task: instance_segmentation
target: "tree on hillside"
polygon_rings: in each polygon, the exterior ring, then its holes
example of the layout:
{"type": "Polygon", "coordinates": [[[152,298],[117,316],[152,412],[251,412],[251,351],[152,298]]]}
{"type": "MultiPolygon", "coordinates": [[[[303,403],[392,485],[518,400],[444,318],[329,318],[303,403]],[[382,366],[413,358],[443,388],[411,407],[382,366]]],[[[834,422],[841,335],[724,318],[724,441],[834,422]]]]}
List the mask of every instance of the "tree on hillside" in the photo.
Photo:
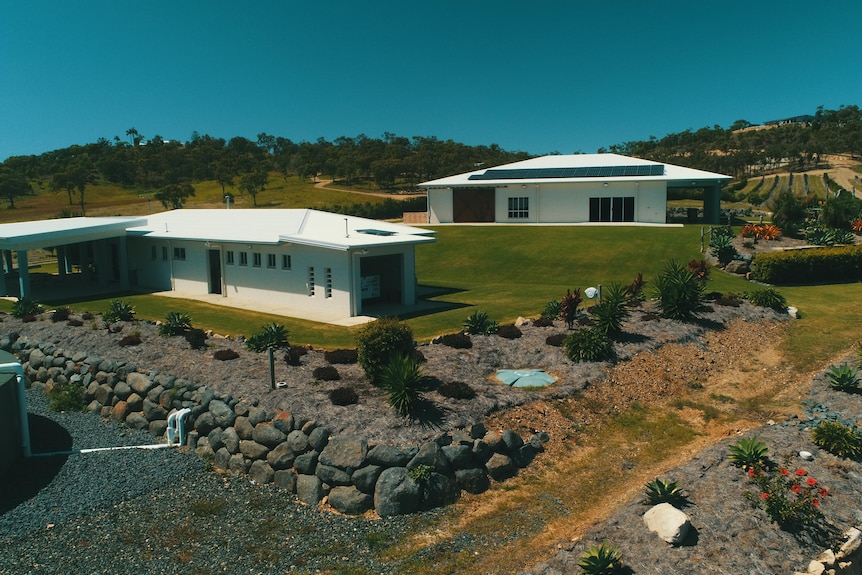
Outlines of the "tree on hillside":
{"type": "Polygon", "coordinates": [[[0,196],[8,201],[10,210],[15,208],[14,201],[16,197],[33,194],[33,190],[32,186],[28,180],[24,177],[7,169],[0,169],[0,196]]]}
{"type": "Polygon", "coordinates": [[[222,192],[222,196],[226,196],[226,187],[233,187],[235,174],[232,165],[226,161],[221,161],[216,164],[214,168],[215,181],[221,186],[222,192]]]}
{"type": "Polygon", "coordinates": [[[195,195],[195,188],[189,183],[184,183],[180,184],[170,184],[165,186],[155,194],[155,198],[167,209],[179,209],[183,207],[188,198],[195,195]]]}
{"type": "Polygon", "coordinates": [[[128,129],[125,134],[129,137],[131,142],[133,146],[138,146],[144,137],[133,127],[128,129]]]}
{"type": "Polygon", "coordinates": [[[257,207],[256,199],[257,195],[265,190],[265,187],[268,182],[268,176],[265,170],[259,169],[252,172],[242,175],[238,188],[242,191],[252,197],[254,207],[257,207]]]}

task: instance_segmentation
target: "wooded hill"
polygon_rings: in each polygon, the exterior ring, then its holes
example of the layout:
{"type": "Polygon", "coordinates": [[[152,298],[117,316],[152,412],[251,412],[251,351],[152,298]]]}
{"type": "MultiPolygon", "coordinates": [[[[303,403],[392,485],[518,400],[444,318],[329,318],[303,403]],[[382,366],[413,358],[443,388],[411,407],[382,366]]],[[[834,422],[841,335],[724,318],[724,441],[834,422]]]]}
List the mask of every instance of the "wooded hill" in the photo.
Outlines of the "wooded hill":
{"type": "MultiPolygon", "coordinates": [[[[387,132],[381,138],[341,137],[331,142],[321,138],[314,142],[298,142],[261,132],[255,142],[239,136],[226,140],[195,133],[188,142],[168,141],[157,135],[148,139],[132,127],[125,134],[126,138],[116,137],[36,155],[10,157],[0,165],[0,195],[12,208],[17,198],[44,191],[63,193],[69,204],[79,206],[78,213],[86,213],[85,190],[94,187],[106,187],[156,198],[167,207],[181,207],[203,182],[220,186],[222,193],[245,194],[257,205],[257,197],[274,177],[313,180],[318,177],[336,180],[340,185],[388,191],[411,189],[420,181],[529,158],[528,153],[502,150],[498,145],[470,146],[434,137],[405,138],[387,132]]],[[[789,172],[817,169],[828,154],[845,154],[862,159],[862,111],[856,106],[843,106],[837,110],[818,109],[808,122],[759,127],[741,119],[726,129],[718,126],[610,146],[607,151],[733,175],[738,180],[728,192],[756,203],[763,202],[780,183],[763,176],[779,168],[789,172]]],[[[807,176],[788,185],[809,188],[807,176]]],[[[57,211],[66,203],[58,200],[57,211]]]]}

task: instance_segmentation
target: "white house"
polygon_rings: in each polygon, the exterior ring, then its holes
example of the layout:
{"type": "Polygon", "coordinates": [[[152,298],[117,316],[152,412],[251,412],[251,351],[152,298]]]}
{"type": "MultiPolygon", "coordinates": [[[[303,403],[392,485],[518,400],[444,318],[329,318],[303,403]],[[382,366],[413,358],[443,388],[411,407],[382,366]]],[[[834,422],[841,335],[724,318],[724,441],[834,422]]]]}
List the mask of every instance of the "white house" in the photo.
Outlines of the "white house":
{"type": "Polygon", "coordinates": [[[625,222],[666,223],[667,189],[672,188],[702,188],[704,192],[704,220],[708,223],[720,223],[720,186],[732,177],[715,173],[614,154],[576,154],[543,156],[509,164],[456,175],[422,183],[428,194],[428,222],[432,224],[449,223],[546,223],[625,222]]]}
{"type": "Polygon", "coordinates": [[[55,249],[61,280],[77,276],[93,287],[175,292],[192,296],[214,294],[251,304],[259,302],[269,308],[289,308],[312,315],[351,317],[366,314],[374,305],[405,306],[416,304],[415,245],[436,241],[431,230],[307,209],[263,210],[207,210],[183,209],[135,218],[76,218],[0,225],[0,249],[5,251],[4,264],[7,295],[32,295],[27,252],[38,247],[55,249]],[[17,252],[18,269],[13,267],[12,251],[17,252]],[[81,273],[74,273],[76,263],[81,273]]]}

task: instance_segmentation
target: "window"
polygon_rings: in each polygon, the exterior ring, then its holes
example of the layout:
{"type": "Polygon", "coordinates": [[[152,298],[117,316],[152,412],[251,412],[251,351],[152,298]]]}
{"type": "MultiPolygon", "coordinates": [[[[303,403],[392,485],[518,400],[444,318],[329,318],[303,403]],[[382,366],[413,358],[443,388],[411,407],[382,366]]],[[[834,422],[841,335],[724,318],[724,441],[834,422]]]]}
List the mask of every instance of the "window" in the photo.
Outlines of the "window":
{"type": "Polygon", "coordinates": [[[229,265],[234,265],[234,252],[232,251],[227,251],[225,252],[226,264],[229,265]]]}
{"type": "Polygon", "coordinates": [[[245,252],[239,252],[239,265],[242,266],[247,266],[248,264],[248,259],[247,255],[249,255],[245,252]]]}
{"type": "Polygon", "coordinates": [[[259,252],[255,252],[251,255],[253,255],[253,267],[261,267],[262,257],[261,253],[259,252]]]}
{"type": "Polygon", "coordinates": [[[267,268],[274,269],[276,266],[276,255],[271,253],[267,255],[267,268]]]}
{"type": "Polygon", "coordinates": [[[308,296],[315,296],[315,274],[314,267],[308,267],[307,276],[308,274],[307,289],[308,296]]]}
{"type": "Polygon", "coordinates": [[[154,244],[152,247],[151,245],[151,258],[152,260],[156,260],[157,258],[157,248],[154,244]]]}
{"type": "Polygon", "coordinates": [[[186,260],[186,252],[185,248],[181,247],[173,247],[173,259],[178,260],[186,260]]]}
{"type": "Polygon", "coordinates": [[[634,197],[592,197],[589,202],[589,217],[591,222],[634,222],[635,208],[634,197]]]}
{"type": "Polygon", "coordinates": [[[332,273],[331,268],[325,268],[325,298],[332,298],[332,273]]]}
{"type": "Polygon", "coordinates": [[[162,259],[163,261],[167,261],[168,259],[168,247],[166,246],[162,246],[162,259]]]}
{"type": "Polygon", "coordinates": [[[292,261],[291,260],[291,255],[285,254],[283,255],[282,256],[282,269],[285,270],[290,270],[291,268],[292,261]]]}
{"type": "Polygon", "coordinates": [[[508,197],[508,218],[513,219],[521,219],[529,217],[529,197],[508,197]]]}

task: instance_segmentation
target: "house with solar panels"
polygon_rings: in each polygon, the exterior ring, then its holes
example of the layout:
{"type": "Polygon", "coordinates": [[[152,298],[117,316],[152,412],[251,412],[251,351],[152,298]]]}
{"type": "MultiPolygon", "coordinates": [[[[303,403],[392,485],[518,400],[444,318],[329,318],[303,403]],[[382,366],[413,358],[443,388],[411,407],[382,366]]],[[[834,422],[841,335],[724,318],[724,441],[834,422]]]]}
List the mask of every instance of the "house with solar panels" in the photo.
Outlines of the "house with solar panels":
{"type": "Polygon", "coordinates": [[[416,227],[308,209],[182,209],[138,217],[84,217],[0,224],[0,250],[3,266],[2,295],[47,300],[63,296],[133,291],[162,292],[208,301],[230,300],[291,316],[327,321],[373,314],[375,309],[396,309],[416,304],[415,246],[435,241],[434,232],[416,227]],[[29,264],[35,251],[55,258],[57,273],[45,273],[29,264]]]}
{"type": "Polygon", "coordinates": [[[664,224],[666,220],[667,190],[674,188],[701,188],[704,196],[703,214],[705,223],[720,223],[720,186],[733,178],[721,174],[614,154],[579,154],[542,156],[514,163],[451,176],[419,184],[428,192],[428,224],[463,223],[563,224],[570,223],[628,223],[664,224]]]}

